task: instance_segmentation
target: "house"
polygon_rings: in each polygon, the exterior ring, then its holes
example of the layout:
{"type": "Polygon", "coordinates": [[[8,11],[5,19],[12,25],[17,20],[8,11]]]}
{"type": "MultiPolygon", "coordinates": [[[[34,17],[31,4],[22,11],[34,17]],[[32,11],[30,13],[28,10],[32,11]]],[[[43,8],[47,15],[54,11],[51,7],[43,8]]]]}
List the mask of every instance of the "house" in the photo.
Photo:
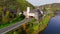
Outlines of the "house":
{"type": "Polygon", "coordinates": [[[30,10],[30,7],[27,7],[27,11],[24,11],[24,16],[25,14],[26,18],[33,17],[38,20],[40,20],[40,17],[42,17],[43,13],[44,12],[39,9],[30,10]]]}

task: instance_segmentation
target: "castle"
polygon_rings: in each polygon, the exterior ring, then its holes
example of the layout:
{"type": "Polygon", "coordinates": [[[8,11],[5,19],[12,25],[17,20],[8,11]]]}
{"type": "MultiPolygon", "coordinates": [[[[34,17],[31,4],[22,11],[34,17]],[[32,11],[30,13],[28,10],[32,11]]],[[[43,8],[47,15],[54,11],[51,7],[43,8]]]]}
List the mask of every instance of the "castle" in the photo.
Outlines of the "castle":
{"type": "Polygon", "coordinates": [[[30,7],[27,7],[27,11],[24,11],[24,16],[25,14],[26,18],[33,17],[38,20],[40,20],[40,18],[43,14],[43,10],[42,12],[38,7],[38,9],[30,10],[30,7]]]}

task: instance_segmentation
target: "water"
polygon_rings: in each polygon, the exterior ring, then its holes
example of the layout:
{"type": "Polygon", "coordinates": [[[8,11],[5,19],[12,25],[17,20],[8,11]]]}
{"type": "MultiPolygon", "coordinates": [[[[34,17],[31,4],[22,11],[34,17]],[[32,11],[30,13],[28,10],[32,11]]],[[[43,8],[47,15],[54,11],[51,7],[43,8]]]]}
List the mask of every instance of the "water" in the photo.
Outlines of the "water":
{"type": "Polygon", "coordinates": [[[48,27],[43,31],[42,32],[41,34],[60,34],[60,15],[57,15],[51,19],[49,25],[48,23],[48,27]]]}

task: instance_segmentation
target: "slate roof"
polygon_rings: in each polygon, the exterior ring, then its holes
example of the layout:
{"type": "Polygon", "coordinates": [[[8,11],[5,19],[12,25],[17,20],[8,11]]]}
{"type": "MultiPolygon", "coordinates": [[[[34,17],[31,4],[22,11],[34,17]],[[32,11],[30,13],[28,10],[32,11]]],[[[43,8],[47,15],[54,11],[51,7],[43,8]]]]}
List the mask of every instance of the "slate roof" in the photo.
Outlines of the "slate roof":
{"type": "Polygon", "coordinates": [[[40,10],[38,9],[34,9],[36,10],[31,10],[30,13],[36,13],[41,14],[40,10]]]}

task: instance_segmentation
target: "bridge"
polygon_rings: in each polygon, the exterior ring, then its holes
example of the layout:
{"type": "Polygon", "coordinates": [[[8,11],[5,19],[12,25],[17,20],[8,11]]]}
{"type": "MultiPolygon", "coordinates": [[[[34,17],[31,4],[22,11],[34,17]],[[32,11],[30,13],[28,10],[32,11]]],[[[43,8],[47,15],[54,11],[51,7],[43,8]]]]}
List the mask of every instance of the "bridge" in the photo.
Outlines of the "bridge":
{"type": "Polygon", "coordinates": [[[4,34],[14,29],[19,27],[20,26],[24,23],[30,22],[32,18],[27,19],[26,17],[25,19],[21,21],[10,26],[2,29],[0,30],[0,34],[4,34]]]}

